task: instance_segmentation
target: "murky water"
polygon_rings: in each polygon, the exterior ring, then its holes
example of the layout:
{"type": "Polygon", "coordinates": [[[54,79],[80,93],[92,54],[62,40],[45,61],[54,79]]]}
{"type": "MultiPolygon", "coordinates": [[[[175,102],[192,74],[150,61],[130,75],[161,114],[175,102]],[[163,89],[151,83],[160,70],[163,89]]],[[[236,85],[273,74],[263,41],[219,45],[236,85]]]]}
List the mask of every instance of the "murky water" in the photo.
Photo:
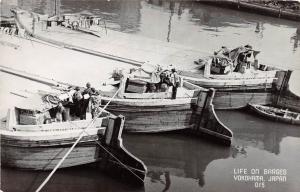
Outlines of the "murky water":
{"type": "MultiPolygon", "coordinates": [[[[87,166],[66,169],[58,171],[46,187],[44,191],[212,191],[279,191],[295,192],[300,190],[300,179],[298,175],[300,171],[300,131],[299,126],[293,126],[264,120],[246,111],[218,111],[219,118],[234,132],[234,142],[230,148],[218,145],[213,142],[198,138],[191,138],[177,133],[152,135],[124,135],[124,142],[127,148],[146,163],[149,169],[145,186],[141,188],[135,188],[119,182],[104,175],[91,167],[87,166]],[[240,168],[244,168],[248,170],[258,169],[262,175],[263,169],[287,169],[287,181],[268,182],[269,175],[264,176],[265,182],[235,181],[234,171],[240,168]]],[[[299,23],[290,21],[214,7],[188,1],[163,1],[155,0],[143,1],[131,0],[127,1],[69,0],[61,0],[56,12],[89,12],[100,15],[106,19],[107,27],[116,30],[157,39],[191,46],[206,52],[211,52],[221,46],[235,47],[244,44],[250,44],[261,52],[260,58],[263,62],[286,68],[296,70],[291,86],[294,92],[300,93],[299,79],[300,47],[299,36],[295,35],[299,23]],[[254,32],[257,27],[261,28],[259,32],[254,32]]],[[[23,43],[20,51],[0,46],[1,53],[0,64],[28,71],[34,68],[34,72],[52,78],[82,85],[87,81],[91,81],[94,85],[99,84],[99,79],[104,79],[113,68],[121,64],[96,57],[82,55],[76,59],[71,51],[61,51],[32,43],[23,43]],[[45,51],[52,52],[46,59],[42,53],[45,51]],[[99,70],[104,74],[99,77],[99,70]],[[30,50],[34,46],[34,53],[30,50]]],[[[42,181],[46,176],[48,172],[40,172],[24,171],[2,168],[1,173],[1,189],[5,191],[33,191],[42,181]]],[[[34,89],[44,89],[44,86],[15,77],[0,73],[0,114],[3,116],[7,107],[22,99],[9,93],[25,88],[30,91],[34,89]]],[[[54,1],[48,0],[2,0],[1,15],[10,16],[9,8],[17,5],[22,8],[52,15],[55,11],[54,1]]],[[[22,41],[10,39],[16,43],[22,41]]]]}

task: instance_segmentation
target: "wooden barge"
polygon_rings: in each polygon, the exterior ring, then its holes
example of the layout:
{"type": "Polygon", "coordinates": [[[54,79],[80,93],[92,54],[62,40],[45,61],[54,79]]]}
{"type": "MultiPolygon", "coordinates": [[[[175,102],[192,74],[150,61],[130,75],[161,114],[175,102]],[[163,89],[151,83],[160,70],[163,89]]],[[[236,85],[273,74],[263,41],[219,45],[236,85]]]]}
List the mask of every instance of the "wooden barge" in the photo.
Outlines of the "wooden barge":
{"type": "Polygon", "coordinates": [[[253,50],[251,46],[247,45],[230,50],[225,47],[223,47],[212,56],[199,59],[198,64],[202,65],[203,70],[200,70],[200,74],[197,74],[185,71],[181,71],[179,74],[185,79],[193,84],[207,88],[214,88],[217,90],[214,102],[218,109],[233,109],[246,107],[247,103],[264,104],[270,104],[275,102],[275,96],[279,94],[279,90],[282,83],[283,78],[287,75],[288,71],[259,63],[256,57],[259,51],[253,50]]]}
{"type": "MultiPolygon", "coordinates": [[[[106,104],[114,94],[118,91],[117,97],[113,99],[107,109],[109,111],[115,114],[122,114],[126,117],[125,130],[129,132],[150,133],[187,129],[196,134],[202,134],[204,133],[225,141],[230,144],[231,142],[233,134],[222,122],[220,122],[215,112],[212,102],[214,98],[215,91],[212,89],[206,89],[195,85],[183,80],[182,79],[179,86],[177,89],[177,95],[175,99],[172,99],[172,91],[169,89],[165,91],[147,92],[143,91],[137,92],[132,92],[134,86],[144,87],[141,89],[146,89],[146,82],[151,82],[149,74],[143,71],[143,67],[129,74],[123,74],[119,84],[115,86],[108,85],[99,88],[102,96],[102,105],[106,104]]],[[[152,71],[150,75],[153,75],[152,71]]]]}
{"type": "Polygon", "coordinates": [[[49,170],[53,169],[67,152],[84,130],[84,135],[77,145],[61,165],[60,168],[64,168],[86,164],[95,163],[98,168],[109,174],[113,173],[120,179],[130,178],[134,183],[143,184],[147,170],[143,162],[134,156],[124,148],[121,137],[124,123],[124,117],[105,112],[91,123],[91,120],[82,120],[74,119],[70,116],[68,121],[59,121],[53,122],[48,120],[53,120],[52,113],[56,106],[51,102],[45,100],[45,94],[39,93],[33,94],[20,104],[9,110],[6,118],[1,120],[1,162],[2,166],[24,169],[37,170],[49,170]]]}

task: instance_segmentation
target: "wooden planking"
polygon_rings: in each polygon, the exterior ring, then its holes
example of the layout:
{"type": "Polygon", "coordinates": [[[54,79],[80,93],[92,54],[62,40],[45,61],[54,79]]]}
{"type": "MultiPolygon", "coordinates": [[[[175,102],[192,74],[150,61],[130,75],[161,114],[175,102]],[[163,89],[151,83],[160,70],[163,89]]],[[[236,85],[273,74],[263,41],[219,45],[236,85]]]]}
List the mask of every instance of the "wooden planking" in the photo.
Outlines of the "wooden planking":
{"type": "Polygon", "coordinates": [[[214,97],[215,93],[215,89],[210,89],[204,102],[204,107],[201,106],[203,106],[202,101],[197,103],[201,103],[200,105],[200,109],[196,109],[196,113],[193,113],[192,120],[195,124],[190,131],[193,134],[200,135],[205,134],[210,136],[223,142],[225,141],[225,143],[230,145],[233,135],[232,131],[221,122],[217,116],[214,109],[214,105],[212,104],[214,97]]]}
{"type": "MultiPolygon", "coordinates": [[[[91,120],[76,120],[76,121],[56,122],[55,122],[48,124],[28,125],[15,125],[13,126],[14,130],[18,131],[29,132],[53,132],[58,131],[79,130],[83,129],[89,125],[90,121],[91,120]]],[[[96,119],[94,125],[93,123],[93,127],[97,128],[101,128],[102,122],[103,119],[108,118],[106,117],[102,118],[98,118],[96,119]]]]}
{"type": "Polygon", "coordinates": [[[277,86],[276,87],[278,91],[276,97],[274,97],[273,104],[273,105],[281,107],[288,108],[294,111],[299,112],[300,112],[300,97],[292,92],[289,88],[289,82],[292,72],[290,69],[287,73],[280,73],[279,72],[278,77],[280,80],[277,86]]]}
{"type": "Polygon", "coordinates": [[[227,91],[234,90],[253,90],[258,89],[271,88],[274,82],[273,78],[272,80],[259,80],[255,82],[251,82],[251,83],[247,81],[239,82],[234,82],[230,83],[230,82],[226,80],[222,80],[225,81],[221,83],[217,83],[213,80],[210,80],[210,82],[201,82],[201,81],[197,79],[198,80],[188,80],[192,83],[206,88],[214,88],[218,90],[229,90],[227,91]]]}
{"type": "Polygon", "coordinates": [[[125,126],[125,131],[152,132],[156,132],[164,129],[169,131],[174,130],[185,128],[189,126],[190,124],[192,112],[190,104],[182,106],[176,107],[166,107],[154,108],[156,107],[146,109],[140,108],[138,110],[130,108],[123,108],[121,106],[119,110],[118,108],[113,109],[109,109],[112,113],[117,114],[121,114],[126,117],[125,126]]]}
{"type": "MultiPolygon", "coordinates": [[[[174,111],[187,110],[191,109],[192,104],[188,103],[184,104],[173,105],[169,105],[151,106],[137,106],[125,105],[127,104],[121,105],[117,104],[112,101],[110,105],[107,108],[107,110],[112,111],[124,112],[131,113],[141,113],[146,112],[144,113],[153,112],[170,111],[174,111]]],[[[106,101],[103,102],[106,103],[106,101]]]]}
{"type": "MultiPolygon", "coordinates": [[[[2,162],[4,166],[7,166],[27,169],[42,170],[46,170],[53,169],[58,162],[69,149],[69,147],[59,147],[55,148],[51,147],[44,148],[40,147],[30,148],[25,148],[5,146],[6,147],[2,147],[1,156],[2,162]]],[[[97,154],[96,145],[88,147],[83,147],[79,146],[74,149],[63,163],[61,168],[85,164],[97,161],[97,154]]]]}
{"type": "MultiPolygon", "coordinates": [[[[130,99],[122,98],[118,98],[116,99],[112,99],[112,103],[113,103],[116,105],[127,105],[133,107],[150,107],[155,106],[159,107],[162,106],[166,106],[181,105],[195,103],[195,100],[197,100],[197,98],[178,98],[173,100],[171,99],[130,99]]],[[[104,104],[105,103],[106,103],[112,98],[108,97],[103,97],[101,98],[104,104]]]]}
{"type": "MultiPolygon", "coordinates": [[[[4,146],[9,146],[28,147],[49,147],[53,146],[66,145],[73,144],[76,140],[78,137],[78,133],[77,136],[65,138],[53,139],[44,139],[46,138],[34,140],[30,139],[25,139],[18,137],[12,137],[1,135],[1,145],[4,146]]],[[[81,143],[92,141],[96,141],[99,139],[99,135],[94,134],[90,134],[92,135],[84,136],[83,137],[80,142],[81,143]]]]}
{"type": "Polygon", "coordinates": [[[234,109],[246,107],[248,103],[267,104],[271,104],[273,99],[273,95],[269,92],[257,93],[232,92],[228,92],[216,91],[216,93],[213,102],[215,109],[234,109]]]}

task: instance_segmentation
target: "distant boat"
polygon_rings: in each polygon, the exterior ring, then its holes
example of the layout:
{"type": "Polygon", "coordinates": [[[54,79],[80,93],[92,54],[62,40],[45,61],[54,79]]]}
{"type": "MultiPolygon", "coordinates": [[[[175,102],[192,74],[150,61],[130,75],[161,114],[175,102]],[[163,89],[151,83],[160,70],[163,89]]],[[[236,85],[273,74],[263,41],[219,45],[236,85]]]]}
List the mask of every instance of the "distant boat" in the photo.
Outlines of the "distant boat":
{"type": "Polygon", "coordinates": [[[286,110],[269,106],[265,106],[256,104],[250,104],[249,102],[249,105],[250,109],[258,114],[263,116],[271,120],[287,123],[292,124],[300,125],[300,113],[289,111],[287,108],[286,110]]]}
{"type": "Polygon", "coordinates": [[[107,109],[109,111],[115,114],[122,114],[126,117],[125,130],[129,132],[150,133],[188,129],[195,132],[195,134],[201,133],[205,133],[214,137],[231,142],[232,138],[232,132],[224,124],[220,122],[215,112],[212,103],[214,96],[214,90],[202,88],[185,81],[180,81],[177,91],[176,99],[172,99],[172,88],[168,87],[164,90],[146,91],[149,89],[158,87],[160,83],[158,79],[163,70],[160,71],[155,68],[151,69],[150,65],[143,65],[143,66],[129,73],[123,73],[119,79],[120,83],[116,85],[107,85],[99,88],[103,105],[107,103],[111,97],[113,95],[119,90],[117,97],[113,99],[107,109]]]}
{"type": "Polygon", "coordinates": [[[96,165],[109,173],[113,172],[119,176],[121,175],[132,178],[139,183],[144,180],[147,169],[143,162],[127,151],[123,146],[121,137],[124,121],[124,117],[117,117],[106,111],[98,118],[97,117],[92,125],[90,120],[83,120],[75,119],[71,115],[67,121],[54,121],[56,105],[53,98],[61,98],[60,96],[42,93],[33,94],[19,104],[9,110],[7,117],[1,120],[1,162],[2,166],[35,170],[50,170],[54,168],[70,148],[85,128],[90,124],[91,127],[85,130],[85,134],[73,150],[59,168],[63,168],[98,162],[96,165]]]}

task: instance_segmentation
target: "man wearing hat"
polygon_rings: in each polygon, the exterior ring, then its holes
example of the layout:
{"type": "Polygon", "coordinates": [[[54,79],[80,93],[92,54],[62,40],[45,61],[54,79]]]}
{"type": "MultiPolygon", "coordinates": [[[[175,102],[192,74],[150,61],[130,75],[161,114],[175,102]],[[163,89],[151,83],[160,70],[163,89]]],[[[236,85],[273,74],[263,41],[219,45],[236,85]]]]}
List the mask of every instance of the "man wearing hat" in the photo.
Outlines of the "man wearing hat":
{"type": "Polygon", "coordinates": [[[73,100],[74,104],[75,115],[78,117],[81,117],[82,110],[82,106],[83,98],[81,91],[79,87],[76,87],[75,90],[76,91],[73,96],[73,100]]]}
{"type": "Polygon", "coordinates": [[[179,86],[179,77],[177,73],[175,68],[172,68],[171,71],[171,76],[170,74],[172,86],[172,99],[176,99],[177,89],[179,86]]]}

